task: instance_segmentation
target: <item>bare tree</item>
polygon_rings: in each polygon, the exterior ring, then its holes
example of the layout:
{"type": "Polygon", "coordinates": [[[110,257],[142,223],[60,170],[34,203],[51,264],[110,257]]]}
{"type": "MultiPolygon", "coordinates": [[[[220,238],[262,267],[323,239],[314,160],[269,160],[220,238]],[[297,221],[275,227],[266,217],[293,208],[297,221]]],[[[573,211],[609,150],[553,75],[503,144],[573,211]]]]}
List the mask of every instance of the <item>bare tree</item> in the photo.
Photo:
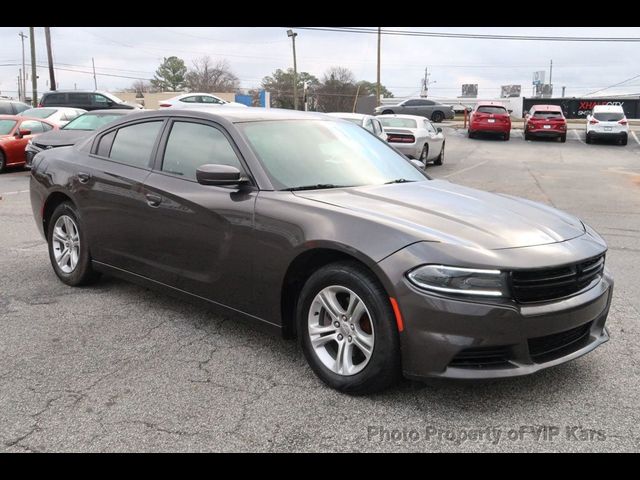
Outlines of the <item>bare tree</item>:
{"type": "Polygon", "coordinates": [[[211,93],[216,92],[234,92],[239,86],[239,79],[231,70],[227,60],[222,60],[218,61],[214,64],[210,57],[206,56],[198,59],[193,62],[193,68],[188,71],[185,78],[187,89],[193,92],[211,93]]]}
{"type": "Polygon", "coordinates": [[[348,68],[342,67],[332,67],[327,70],[323,76],[321,85],[316,90],[316,94],[318,110],[326,112],[351,112],[356,95],[357,87],[353,73],[348,68]]]}

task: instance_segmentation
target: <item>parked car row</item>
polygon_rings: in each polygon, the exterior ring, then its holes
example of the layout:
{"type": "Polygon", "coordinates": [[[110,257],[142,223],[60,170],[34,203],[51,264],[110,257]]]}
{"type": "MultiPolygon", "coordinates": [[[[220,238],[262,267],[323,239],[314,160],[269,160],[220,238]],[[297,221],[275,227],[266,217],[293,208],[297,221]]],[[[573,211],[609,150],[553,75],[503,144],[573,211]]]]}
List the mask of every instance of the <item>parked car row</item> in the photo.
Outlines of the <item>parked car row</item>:
{"type": "Polygon", "coordinates": [[[453,119],[455,116],[454,108],[449,105],[443,105],[433,100],[429,100],[424,98],[415,98],[405,100],[395,105],[385,105],[374,108],[374,115],[403,114],[421,116],[429,119],[436,123],[439,123],[446,119],[453,119]]]}

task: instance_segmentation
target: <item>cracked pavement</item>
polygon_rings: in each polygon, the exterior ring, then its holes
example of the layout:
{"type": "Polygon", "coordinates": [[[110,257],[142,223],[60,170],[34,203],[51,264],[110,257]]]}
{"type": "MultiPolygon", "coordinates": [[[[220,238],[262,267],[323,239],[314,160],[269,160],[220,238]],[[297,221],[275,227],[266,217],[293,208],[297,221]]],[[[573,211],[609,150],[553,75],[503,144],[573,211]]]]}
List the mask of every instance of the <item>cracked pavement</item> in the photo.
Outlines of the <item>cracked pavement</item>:
{"type": "Polygon", "coordinates": [[[466,139],[462,132],[447,128],[447,157],[443,166],[427,169],[432,176],[484,189],[524,196],[576,214],[597,229],[610,244],[607,262],[617,281],[609,321],[611,341],[576,361],[522,378],[468,383],[436,380],[423,384],[404,381],[394,389],[369,397],[348,397],[324,387],[307,366],[296,342],[268,335],[249,325],[228,320],[210,311],[116,279],[104,277],[96,286],[71,289],[57,280],[49,263],[46,247],[35,226],[28,197],[28,171],[13,171],[0,175],[0,446],[0,452],[81,451],[620,451],[640,451],[640,356],[638,352],[640,296],[637,267],[640,256],[640,145],[585,145],[571,137],[565,144],[546,141],[527,142],[515,135],[509,142],[466,139]],[[558,426],[560,433],[551,439],[527,433],[517,438],[507,438],[510,430],[558,426]],[[495,427],[504,433],[500,441],[465,439],[460,433],[495,427]],[[604,434],[587,440],[568,434],[573,427],[604,434]],[[424,434],[429,427],[445,433],[439,437],[424,434]]]}

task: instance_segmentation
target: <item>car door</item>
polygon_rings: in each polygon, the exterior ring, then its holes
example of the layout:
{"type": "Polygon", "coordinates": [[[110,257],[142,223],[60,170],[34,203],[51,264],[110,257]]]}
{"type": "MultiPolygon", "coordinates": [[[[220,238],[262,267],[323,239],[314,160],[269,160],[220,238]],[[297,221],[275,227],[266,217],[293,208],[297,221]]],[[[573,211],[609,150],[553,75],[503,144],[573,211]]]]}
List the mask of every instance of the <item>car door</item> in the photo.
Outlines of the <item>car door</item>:
{"type": "Polygon", "coordinates": [[[144,182],[144,191],[148,201],[143,222],[140,226],[149,238],[145,251],[146,260],[142,274],[160,282],[242,311],[259,313],[247,292],[247,284],[252,282],[253,220],[257,189],[250,187],[200,185],[196,179],[196,169],[205,164],[220,164],[233,166],[244,172],[248,171],[232,139],[220,125],[206,120],[180,118],[172,120],[167,127],[160,145],[154,170],[144,182]]]}
{"type": "Polygon", "coordinates": [[[444,140],[444,135],[436,129],[430,121],[424,119],[423,126],[427,133],[429,146],[429,151],[427,160],[430,160],[436,157],[440,154],[444,140]]]}
{"type": "Polygon", "coordinates": [[[85,109],[86,110],[93,110],[98,108],[94,106],[92,99],[93,94],[88,93],[84,92],[79,92],[75,93],[68,93],[68,106],[85,109]]]}
{"type": "Polygon", "coordinates": [[[130,122],[106,131],[95,139],[91,149],[91,153],[75,165],[75,175],[73,188],[77,191],[77,199],[80,211],[89,239],[93,259],[114,267],[133,272],[141,271],[146,262],[147,237],[145,231],[141,227],[148,212],[148,203],[143,191],[143,182],[151,172],[151,165],[165,120],[161,118],[155,118],[130,122]]]}

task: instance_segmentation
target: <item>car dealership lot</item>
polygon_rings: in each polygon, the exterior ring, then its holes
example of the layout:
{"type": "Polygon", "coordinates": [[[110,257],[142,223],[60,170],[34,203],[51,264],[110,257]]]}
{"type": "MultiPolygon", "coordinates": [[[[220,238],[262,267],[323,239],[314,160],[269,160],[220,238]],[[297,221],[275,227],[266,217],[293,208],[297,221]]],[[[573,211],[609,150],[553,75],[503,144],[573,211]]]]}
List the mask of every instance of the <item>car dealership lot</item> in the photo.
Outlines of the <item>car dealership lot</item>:
{"type": "Polygon", "coordinates": [[[432,176],[487,190],[513,194],[549,204],[577,215],[597,229],[610,244],[606,262],[617,280],[608,324],[612,340],[581,359],[525,378],[477,383],[433,381],[426,385],[406,382],[387,392],[369,397],[348,397],[327,388],[312,374],[295,342],[263,334],[251,327],[225,320],[206,310],[115,279],[104,279],[94,287],[75,289],[59,283],[49,264],[45,243],[36,230],[29,205],[28,172],[16,171],[0,175],[0,266],[0,447],[0,451],[51,450],[127,451],[186,450],[209,451],[256,450],[297,451],[410,450],[483,451],[506,450],[582,451],[603,450],[637,451],[640,447],[638,399],[640,383],[640,354],[637,349],[640,288],[635,270],[640,250],[640,145],[632,136],[627,146],[584,144],[584,130],[570,131],[565,145],[552,140],[525,142],[521,130],[514,129],[508,142],[488,138],[468,139],[464,130],[446,127],[447,154],[444,165],[427,169],[432,176]]]}

